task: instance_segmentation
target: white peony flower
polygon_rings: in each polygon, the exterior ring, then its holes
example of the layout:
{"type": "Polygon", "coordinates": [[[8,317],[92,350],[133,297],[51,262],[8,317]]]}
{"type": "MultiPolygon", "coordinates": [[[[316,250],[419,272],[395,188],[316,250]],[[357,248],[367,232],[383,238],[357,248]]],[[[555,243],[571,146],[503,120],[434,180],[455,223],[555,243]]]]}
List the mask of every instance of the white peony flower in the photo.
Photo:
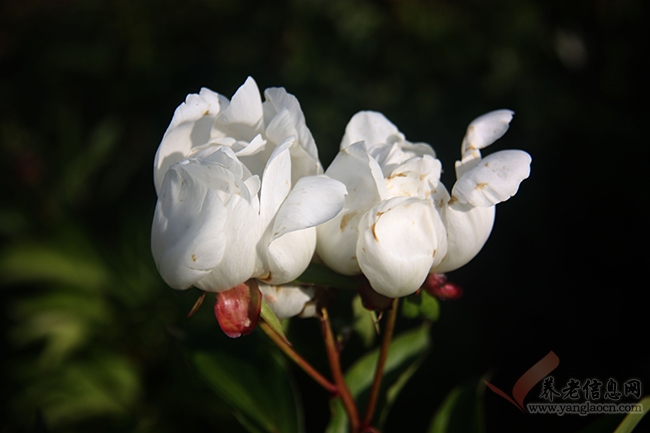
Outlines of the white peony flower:
{"type": "Polygon", "coordinates": [[[512,111],[500,110],[481,116],[471,123],[461,149],[463,159],[456,164],[458,180],[450,194],[440,181],[441,165],[430,146],[423,143],[409,143],[397,128],[379,112],[359,112],[350,120],[341,144],[341,150],[326,172],[327,176],[342,181],[349,191],[343,209],[337,217],[318,227],[317,253],[326,264],[336,271],[346,275],[364,274],[375,291],[389,297],[407,296],[419,288],[429,273],[448,272],[465,264],[480,250],[490,233],[494,219],[494,205],[516,194],[519,183],[529,175],[530,155],[520,150],[501,151],[481,160],[479,149],[486,147],[504,134],[512,117],[512,111]]]}
{"type": "Polygon", "coordinates": [[[194,286],[206,291],[217,292],[227,290],[251,278],[259,278],[271,284],[283,284],[293,280],[305,270],[314,253],[316,238],[315,226],[335,217],[344,203],[345,187],[339,182],[323,176],[315,145],[297,100],[280,87],[265,90],[266,101],[262,103],[257,86],[249,77],[230,100],[207,89],[189,96],[177,109],[157,152],[154,164],[154,180],[158,197],[152,229],[152,253],[161,276],[174,289],[185,289],[194,286]]]}

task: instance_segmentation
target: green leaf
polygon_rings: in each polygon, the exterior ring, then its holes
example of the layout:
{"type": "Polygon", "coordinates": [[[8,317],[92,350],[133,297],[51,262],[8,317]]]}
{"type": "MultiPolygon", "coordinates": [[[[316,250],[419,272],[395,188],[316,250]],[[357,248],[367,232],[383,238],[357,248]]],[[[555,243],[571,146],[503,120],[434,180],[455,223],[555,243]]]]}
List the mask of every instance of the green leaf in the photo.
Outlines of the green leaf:
{"type": "Polygon", "coordinates": [[[264,321],[275,331],[288,343],[289,343],[284,331],[282,324],[273,311],[263,299],[262,301],[261,316],[264,321]]]}
{"type": "Polygon", "coordinates": [[[331,417],[327,427],[324,433],[349,433],[349,424],[346,412],[341,400],[338,398],[331,400],[331,417]]]}
{"type": "Polygon", "coordinates": [[[627,415],[619,414],[610,414],[602,415],[586,428],[580,431],[580,433],[607,433],[611,432],[618,433],[628,433],[633,431],[646,413],[650,407],[650,396],[646,396],[638,403],[644,412],[636,413],[628,413],[627,415]]]}
{"type": "Polygon", "coordinates": [[[440,313],[440,309],[438,300],[427,293],[423,291],[419,293],[415,293],[405,298],[402,303],[402,313],[405,317],[412,318],[423,318],[432,321],[437,321],[440,313]]]}
{"type": "Polygon", "coordinates": [[[456,387],[448,394],[445,400],[434,416],[426,433],[480,433],[485,430],[482,403],[482,391],[484,387],[482,378],[476,378],[456,387]]]}
{"type": "Polygon", "coordinates": [[[54,282],[76,287],[93,292],[109,284],[110,272],[103,261],[98,255],[93,244],[78,228],[61,228],[56,238],[35,242],[25,242],[8,247],[0,251],[0,282],[14,283],[19,282],[54,282]]]}
{"type": "Polygon", "coordinates": [[[377,331],[375,323],[376,321],[376,314],[374,311],[370,311],[363,307],[361,297],[359,296],[355,296],[352,303],[354,318],[354,323],[353,328],[361,338],[365,347],[367,348],[371,346],[377,335],[377,331]]]}
{"type": "Polygon", "coordinates": [[[37,375],[35,380],[24,388],[18,398],[17,406],[30,405],[42,409],[46,424],[57,430],[66,425],[95,417],[108,416],[124,416],[140,397],[142,391],[137,369],[127,357],[106,352],[98,352],[83,360],[76,360],[65,365],[53,374],[37,375]]]}
{"type": "Polygon", "coordinates": [[[326,287],[335,287],[344,289],[357,290],[359,286],[358,282],[352,278],[335,272],[323,265],[312,262],[300,277],[295,282],[295,284],[301,284],[305,285],[314,284],[326,287]]]}
{"type": "Polygon", "coordinates": [[[614,433],[627,433],[632,432],[643,417],[647,412],[650,407],[650,396],[645,396],[638,404],[640,405],[641,411],[637,413],[628,413],[623,420],[614,433]]]}
{"type": "MultiPolygon", "coordinates": [[[[375,418],[379,417],[379,428],[385,420],[390,407],[405,384],[422,362],[430,344],[428,323],[418,328],[405,332],[392,341],[385,364],[381,390],[375,418]]],[[[367,354],[356,362],[345,374],[345,380],[353,397],[361,410],[367,401],[369,391],[374,379],[375,370],[380,350],[377,348],[367,354]]],[[[331,433],[348,433],[348,420],[340,400],[336,399],[332,405],[332,416],[326,432],[331,433]]]]}
{"type": "Polygon", "coordinates": [[[245,428],[252,432],[289,433],[302,431],[299,406],[288,378],[283,360],[278,354],[267,352],[252,353],[248,356],[237,356],[237,352],[222,351],[196,351],[192,358],[199,371],[209,384],[236,412],[237,417],[245,428]]]}
{"type": "Polygon", "coordinates": [[[10,332],[12,340],[16,343],[25,346],[36,341],[43,340],[43,349],[38,356],[40,367],[52,369],[67,358],[77,349],[88,343],[103,326],[110,326],[111,312],[108,304],[104,298],[85,293],[69,292],[54,289],[49,292],[42,293],[37,296],[27,297],[16,302],[12,306],[13,314],[17,322],[10,332]]]}

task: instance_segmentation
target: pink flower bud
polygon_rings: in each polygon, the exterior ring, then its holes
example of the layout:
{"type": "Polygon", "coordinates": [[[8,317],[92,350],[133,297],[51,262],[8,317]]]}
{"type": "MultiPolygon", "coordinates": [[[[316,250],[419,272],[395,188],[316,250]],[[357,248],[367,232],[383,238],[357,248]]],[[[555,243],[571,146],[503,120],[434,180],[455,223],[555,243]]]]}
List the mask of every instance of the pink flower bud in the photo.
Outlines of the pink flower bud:
{"type": "Polygon", "coordinates": [[[216,294],[216,302],[214,308],[215,315],[223,332],[230,338],[237,338],[244,335],[248,335],[256,326],[259,320],[262,303],[262,294],[255,279],[251,279],[246,282],[238,285],[226,291],[220,292],[216,294]]]}
{"type": "Polygon", "coordinates": [[[463,293],[463,289],[456,284],[448,282],[446,276],[443,274],[437,274],[429,274],[422,287],[428,293],[432,296],[440,300],[455,300],[460,298],[463,293]]]}

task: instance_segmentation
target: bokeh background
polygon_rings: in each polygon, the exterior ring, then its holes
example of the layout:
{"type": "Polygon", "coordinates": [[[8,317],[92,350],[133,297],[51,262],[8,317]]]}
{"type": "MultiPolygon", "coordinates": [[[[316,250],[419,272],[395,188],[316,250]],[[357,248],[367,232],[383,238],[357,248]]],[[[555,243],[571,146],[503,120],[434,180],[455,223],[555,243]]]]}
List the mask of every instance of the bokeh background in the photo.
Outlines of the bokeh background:
{"type": "MultiPolygon", "coordinates": [[[[152,180],[153,155],[177,105],[204,86],[230,97],[250,74],[261,88],[282,86],[298,97],[326,167],[333,158],[348,119],[364,108],[383,112],[411,140],[431,143],[443,163],[445,184],[453,184],[453,167],[467,123],[491,109],[509,108],[517,112],[508,133],[486,152],[518,147],[533,155],[532,172],[513,199],[499,206],[492,236],[477,259],[447,276],[466,290],[461,300],[443,302],[440,320],[431,326],[432,351],[395,404],[384,431],[424,431],[444,398],[456,386],[485,377],[508,393],[519,376],[552,349],[561,359],[554,376],[560,385],[570,378],[626,381],[634,377],[650,388],[647,291],[648,241],[647,183],[648,97],[648,3],[641,0],[597,1],[517,0],[482,1],[258,0],[139,0],[4,0],[0,5],[0,324],[2,331],[0,366],[0,431],[111,432],[244,431],[233,412],[188,362],[186,341],[198,339],[226,350],[251,350],[267,342],[258,334],[233,342],[222,336],[208,306],[189,320],[184,317],[198,294],[178,295],[159,279],[149,249],[149,230],[156,198],[152,180]]],[[[490,391],[481,395],[486,431],[581,431],[599,417],[525,415],[490,391]]],[[[292,367],[293,380],[302,397],[306,431],[323,431],[328,419],[327,395],[292,367]]],[[[317,323],[307,319],[295,336],[317,365],[325,368],[317,323]]],[[[527,401],[539,401],[532,391],[527,401]]]]}

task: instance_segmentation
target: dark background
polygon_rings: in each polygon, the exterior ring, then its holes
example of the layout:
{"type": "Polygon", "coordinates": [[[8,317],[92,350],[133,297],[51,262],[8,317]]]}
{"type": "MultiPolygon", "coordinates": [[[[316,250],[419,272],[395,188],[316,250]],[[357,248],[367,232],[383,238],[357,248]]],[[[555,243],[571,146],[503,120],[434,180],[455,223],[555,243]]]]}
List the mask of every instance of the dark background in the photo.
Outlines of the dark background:
{"type": "MultiPolygon", "coordinates": [[[[462,300],[443,302],[441,319],[432,326],[433,351],[398,400],[385,431],[422,431],[451,388],[484,375],[506,393],[526,370],[552,350],[561,358],[555,381],[562,386],[569,378],[625,381],[634,377],[650,387],[647,305],[647,198],[648,4],[642,1],[370,1],[366,0],[256,1],[72,1],[6,0],[0,4],[0,272],[3,329],[0,387],[3,432],[45,427],[54,431],[237,431],[241,428],[226,406],[214,396],[188,366],[171,335],[195,299],[177,295],[158,278],[149,250],[149,230],[156,198],[152,180],[153,155],[177,105],[204,86],[230,97],[250,74],[261,89],[279,85],[298,97],[325,166],[333,159],[348,119],[360,109],[380,110],[412,141],[430,142],[444,165],[443,180],[449,188],[454,180],[453,167],[466,126],[475,117],[493,109],[509,108],[517,112],[508,133],[484,153],[516,147],[532,154],[532,171],[515,197],[497,207],[497,219],[489,242],[471,263],[447,276],[466,290],[462,300]]],[[[525,415],[488,390],[483,399],[487,431],[580,431],[597,417],[525,415]]],[[[327,396],[297,372],[305,406],[307,431],[322,431],[327,420],[327,396]]],[[[220,336],[205,310],[196,320],[220,336]]],[[[526,401],[539,401],[533,389],[526,401]]]]}

